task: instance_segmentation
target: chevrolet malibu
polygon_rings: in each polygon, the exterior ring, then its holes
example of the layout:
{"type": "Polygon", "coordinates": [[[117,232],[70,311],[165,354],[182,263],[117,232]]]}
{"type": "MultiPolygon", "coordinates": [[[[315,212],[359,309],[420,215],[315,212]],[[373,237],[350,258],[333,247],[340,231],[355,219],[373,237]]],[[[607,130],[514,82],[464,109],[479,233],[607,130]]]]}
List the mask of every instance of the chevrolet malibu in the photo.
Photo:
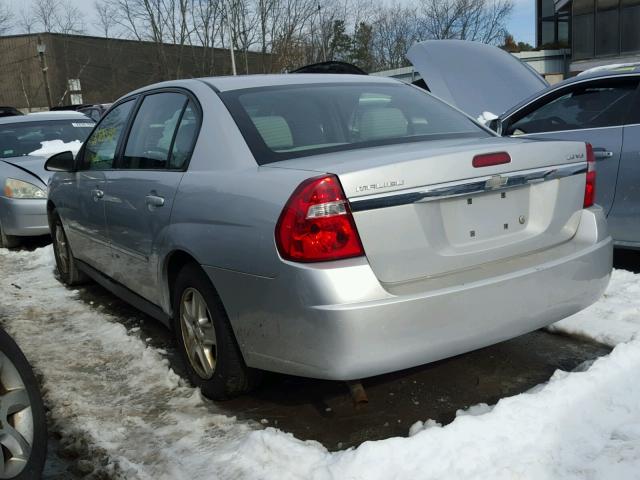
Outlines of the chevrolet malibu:
{"type": "Polygon", "coordinates": [[[586,143],[502,138],[423,90],[389,79],[360,76],[299,74],[198,79],[168,82],[138,90],[117,101],[97,125],[76,156],[64,152],[49,159],[47,169],[54,171],[48,195],[48,215],[59,277],[70,286],[89,277],[172,328],[190,380],[211,398],[224,398],[248,391],[260,369],[331,380],[354,380],[419,365],[496,343],[553,323],[594,303],[608,284],[612,261],[612,244],[601,207],[594,204],[594,153],[586,143]]]}

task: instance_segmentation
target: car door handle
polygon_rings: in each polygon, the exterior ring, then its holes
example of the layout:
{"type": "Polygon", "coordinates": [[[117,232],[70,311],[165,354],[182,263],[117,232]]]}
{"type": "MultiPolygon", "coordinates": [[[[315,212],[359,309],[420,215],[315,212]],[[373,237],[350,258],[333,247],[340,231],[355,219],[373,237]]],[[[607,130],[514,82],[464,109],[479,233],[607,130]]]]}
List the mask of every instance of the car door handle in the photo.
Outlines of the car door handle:
{"type": "Polygon", "coordinates": [[[613,153],[612,151],[608,151],[604,148],[593,148],[594,156],[597,159],[605,159],[613,157],[613,153]]]}
{"type": "Polygon", "coordinates": [[[150,194],[145,197],[147,205],[151,206],[152,207],[161,207],[165,204],[165,200],[163,197],[156,195],[150,194]]]}
{"type": "Polygon", "coordinates": [[[104,197],[104,193],[102,190],[98,189],[93,189],[92,191],[91,189],[91,194],[95,201],[103,198],[104,197]]]}

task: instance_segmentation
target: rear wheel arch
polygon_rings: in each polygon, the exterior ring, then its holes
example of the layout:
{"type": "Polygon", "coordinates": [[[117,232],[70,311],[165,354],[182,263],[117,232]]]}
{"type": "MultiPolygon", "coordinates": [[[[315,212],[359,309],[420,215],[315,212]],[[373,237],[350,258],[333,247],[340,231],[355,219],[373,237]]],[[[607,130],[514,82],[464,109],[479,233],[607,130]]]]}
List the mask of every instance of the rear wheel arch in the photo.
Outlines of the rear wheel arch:
{"type": "Polygon", "coordinates": [[[163,282],[166,288],[168,303],[172,308],[174,289],[175,282],[180,271],[186,266],[190,264],[200,265],[192,255],[183,250],[174,250],[167,255],[164,263],[163,282]]]}

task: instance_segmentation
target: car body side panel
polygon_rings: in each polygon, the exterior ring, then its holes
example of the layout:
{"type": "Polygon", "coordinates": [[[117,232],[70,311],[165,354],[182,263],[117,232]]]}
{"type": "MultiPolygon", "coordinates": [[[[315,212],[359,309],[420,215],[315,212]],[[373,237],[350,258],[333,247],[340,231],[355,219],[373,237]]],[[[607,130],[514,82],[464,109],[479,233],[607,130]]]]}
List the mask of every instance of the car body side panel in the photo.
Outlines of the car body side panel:
{"type": "MultiPolygon", "coordinates": [[[[109,244],[104,213],[104,202],[95,194],[99,191],[104,192],[106,184],[104,172],[97,170],[87,170],[73,173],[71,183],[65,190],[64,199],[65,207],[60,212],[68,239],[74,255],[79,259],[110,276],[113,274],[113,265],[111,251],[109,244]]],[[[57,207],[60,195],[49,195],[57,207]]]]}
{"type": "Polygon", "coordinates": [[[155,249],[156,241],[169,223],[174,197],[183,172],[177,171],[127,170],[111,170],[105,172],[106,180],[106,192],[103,198],[108,237],[112,252],[112,278],[153,303],[160,303],[159,286],[160,280],[157,275],[157,266],[158,258],[155,249]],[[146,198],[151,195],[163,199],[164,204],[160,206],[151,205],[146,198]]]}
{"type": "Polygon", "coordinates": [[[618,127],[611,127],[577,130],[548,132],[515,136],[515,138],[525,138],[545,140],[556,140],[579,141],[591,143],[594,149],[612,153],[610,157],[596,156],[596,203],[602,206],[607,215],[611,210],[616,189],[622,145],[623,126],[618,127]]]}
{"type": "Polygon", "coordinates": [[[622,246],[640,248],[640,125],[629,125],[624,127],[624,141],[620,165],[620,173],[617,184],[613,206],[608,218],[611,233],[617,244],[622,246]]]}

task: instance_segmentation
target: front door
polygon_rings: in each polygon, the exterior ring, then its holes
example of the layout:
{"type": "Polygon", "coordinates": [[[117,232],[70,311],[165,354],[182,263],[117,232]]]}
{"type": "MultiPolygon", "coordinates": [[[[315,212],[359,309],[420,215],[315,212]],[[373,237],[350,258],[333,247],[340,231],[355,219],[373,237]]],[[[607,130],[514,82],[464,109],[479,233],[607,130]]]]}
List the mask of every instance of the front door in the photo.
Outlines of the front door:
{"type": "Polygon", "coordinates": [[[617,187],[612,210],[609,216],[609,228],[618,245],[623,246],[640,247],[640,110],[640,93],[638,93],[630,112],[629,120],[623,131],[623,146],[617,187]]]}
{"type": "Polygon", "coordinates": [[[134,103],[131,99],[115,107],[98,125],[87,140],[78,157],[79,167],[76,176],[75,200],[77,207],[68,209],[68,217],[67,233],[74,255],[80,259],[109,276],[111,269],[111,253],[105,220],[104,200],[107,196],[105,172],[113,168],[118,145],[134,103]]]}
{"type": "Polygon", "coordinates": [[[556,91],[515,113],[505,122],[504,133],[515,136],[524,136],[528,138],[589,142],[593,147],[596,160],[596,203],[602,206],[607,214],[611,211],[615,193],[623,141],[623,126],[638,84],[636,78],[621,77],[574,83],[556,91]]]}
{"type": "Polygon", "coordinates": [[[114,259],[113,278],[153,303],[159,303],[158,274],[158,249],[162,244],[163,233],[169,224],[173,201],[190,153],[198,122],[196,107],[184,93],[172,91],[147,94],[142,100],[133,122],[122,156],[118,159],[115,169],[106,173],[108,196],[105,202],[106,222],[114,259]]]}

